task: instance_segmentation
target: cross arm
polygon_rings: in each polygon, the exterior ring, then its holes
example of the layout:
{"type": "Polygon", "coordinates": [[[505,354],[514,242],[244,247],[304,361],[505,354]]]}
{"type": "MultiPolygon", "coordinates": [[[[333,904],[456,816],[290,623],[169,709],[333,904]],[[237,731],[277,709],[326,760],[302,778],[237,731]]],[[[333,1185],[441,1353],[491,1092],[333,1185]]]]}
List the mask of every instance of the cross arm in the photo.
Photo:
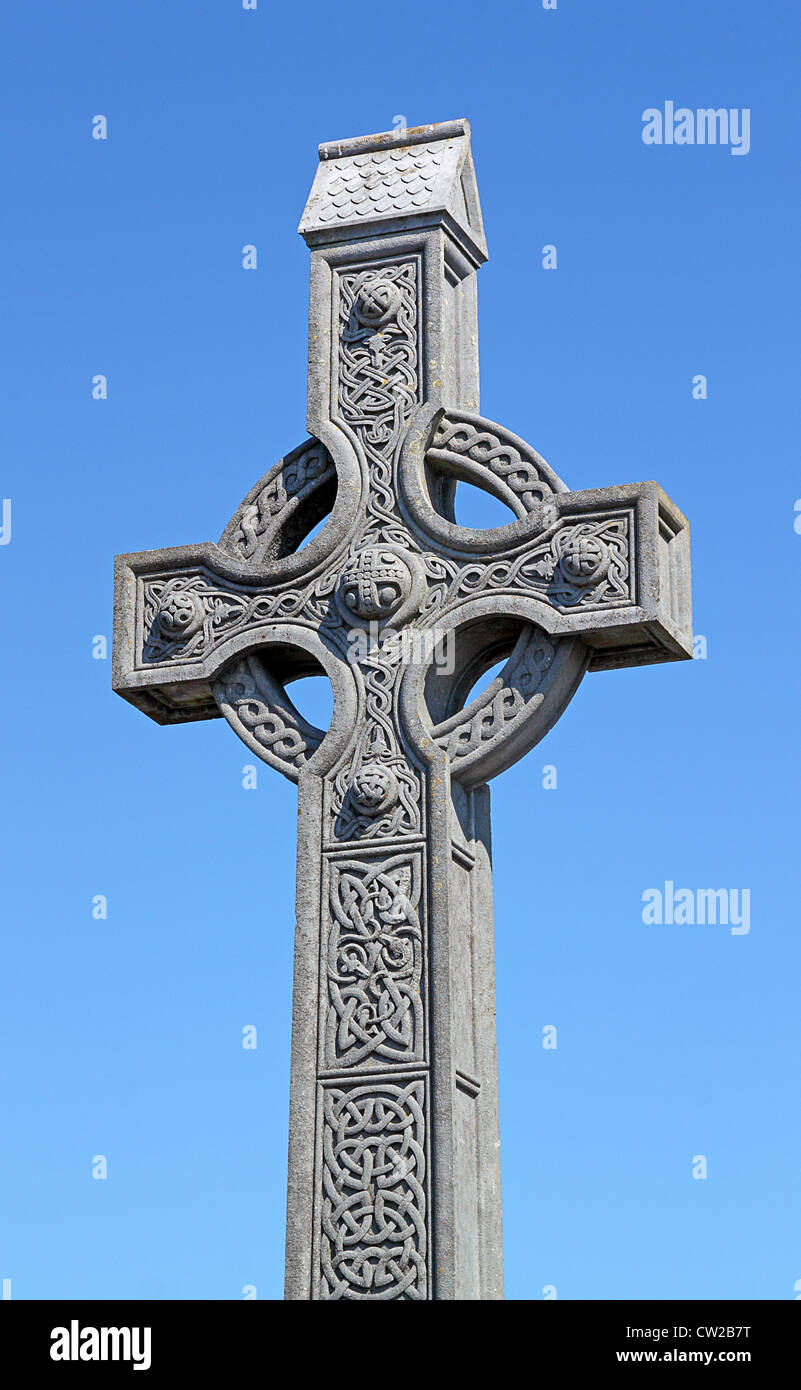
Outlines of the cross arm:
{"type": "Polygon", "coordinates": [[[216,670],[215,651],[228,629],[247,627],[247,617],[259,611],[258,599],[267,599],[267,591],[226,573],[225,558],[213,544],[167,548],[115,556],[114,641],[112,671],[113,690],[157,722],[167,724],[219,717],[220,713],[209,684],[216,670]]]}
{"type": "MultiPolygon", "coordinates": [[[[282,631],[294,626],[324,633],[328,627],[334,628],[330,599],[339,578],[339,570],[318,566],[309,574],[271,582],[242,580],[241,569],[211,544],[117,555],[115,562],[115,611],[112,679],[115,691],[161,725],[214,718],[222,714],[211,686],[222,669],[236,657],[260,646],[276,645],[282,631]]],[[[292,660],[280,674],[285,681],[318,672],[321,661],[311,654],[305,660],[294,644],[292,660]]]]}
{"type": "MultiPolygon", "coordinates": [[[[355,466],[340,445],[336,462],[323,441],[311,438],[283,458],[262,477],[241,503],[216,545],[211,543],[117,555],[115,562],[115,596],[113,682],[115,691],[160,724],[216,718],[224,713],[211,686],[225,663],[276,636],[276,625],[291,623],[326,628],[330,595],[339,572],[331,566],[346,540],[354,509],[353,489],[346,484],[355,466]],[[327,511],[332,513],[324,529],[301,550],[296,548],[327,511]],[[338,488],[337,473],[346,486],[338,488]]],[[[297,651],[284,675],[290,680],[317,670],[320,663],[297,655],[297,651]]]]}
{"type": "Polygon", "coordinates": [[[446,562],[449,579],[440,586],[435,605],[437,620],[486,597],[496,608],[536,623],[554,637],[578,636],[590,650],[589,670],[685,659],[692,656],[688,521],[655,481],[570,492],[534,450],[499,426],[476,417],[460,416],[450,432],[445,411],[421,411],[401,460],[399,478],[410,520],[446,562]],[[458,526],[449,514],[447,489],[439,492],[439,509],[433,504],[443,475],[474,482],[508,502],[519,515],[507,526],[479,530],[458,526]]]}
{"type": "Polygon", "coordinates": [[[549,505],[544,526],[539,518],[529,518],[494,531],[470,533],[471,557],[462,562],[443,601],[443,612],[485,593],[506,599],[511,610],[540,623],[552,636],[579,636],[590,649],[589,671],[681,659],[692,655],[691,615],[689,609],[689,536],[686,520],[656,482],[652,481],[562,494],[549,505]],[[496,532],[516,531],[506,539],[496,532]]]}

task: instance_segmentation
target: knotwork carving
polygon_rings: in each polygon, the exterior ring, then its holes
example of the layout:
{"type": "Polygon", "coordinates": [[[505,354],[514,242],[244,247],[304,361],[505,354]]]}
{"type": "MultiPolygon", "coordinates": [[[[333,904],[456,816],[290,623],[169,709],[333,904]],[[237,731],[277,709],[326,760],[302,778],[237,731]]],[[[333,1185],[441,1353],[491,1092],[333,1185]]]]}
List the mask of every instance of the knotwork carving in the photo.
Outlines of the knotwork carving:
{"type": "Polygon", "coordinates": [[[268,590],[228,582],[224,587],[203,570],[198,569],[173,577],[144,580],[141,605],[143,634],[139,661],[144,664],[200,660],[223,641],[271,620],[291,618],[307,625],[328,630],[341,626],[341,617],[331,599],[340,576],[340,568],[334,568],[303,589],[268,590]]]}
{"type": "Polygon", "coordinates": [[[397,803],[399,791],[398,782],[392,769],[379,763],[368,762],[363,764],[359,771],[354,775],[350,790],[351,799],[357,810],[366,815],[374,816],[390,809],[397,803]]]}
{"type": "Polygon", "coordinates": [[[351,428],[363,450],[369,470],[370,492],[367,507],[367,528],[360,540],[363,545],[379,539],[408,549],[410,542],[408,531],[399,524],[395,509],[391,466],[397,446],[420,397],[417,314],[417,261],[411,260],[339,273],[339,299],[340,333],[337,407],[342,421],[351,428]]]}
{"type": "Polygon", "coordinates": [[[434,731],[437,744],[446,750],[452,761],[456,762],[507,729],[513,721],[530,712],[533,702],[541,703],[543,697],[540,691],[542,680],[552,664],[558,645],[558,639],[552,639],[539,628],[532,626],[530,636],[517,657],[480,698],[478,708],[474,710],[472,705],[438,726],[434,731]]]}
{"type": "Polygon", "coordinates": [[[421,823],[420,780],[404,753],[395,718],[396,693],[403,666],[405,647],[400,635],[391,635],[387,640],[373,645],[358,661],[365,688],[365,719],[346,763],[335,776],[332,791],[332,808],[335,838],[340,841],[385,838],[419,833],[421,823]],[[394,794],[383,805],[366,807],[359,787],[362,774],[368,767],[374,778],[380,768],[385,771],[394,794]]]}
{"type": "Polygon", "coordinates": [[[564,485],[536,451],[521,441],[516,441],[505,431],[475,417],[450,412],[440,421],[426,456],[426,463],[435,468],[447,468],[458,473],[465,471],[464,464],[473,465],[466,473],[475,473],[476,468],[489,472],[500,485],[505,500],[520,515],[534,511],[547,499],[564,490],[564,485]]]}
{"type": "Polygon", "coordinates": [[[333,490],[335,479],[335,467],[328,450],[315,439],[301,446],[276,464],[247,496],[224,531],[219,543],[221,548],[243,560],[254,562],[267,558],[280,558],[294,550],[305,533],[324,513],[324,507],[308,509],[304,506],[311,498],[333,490]]]}
{"type": "Polygon", "coordinates": [[[485,592],[542,592],[553,607],[584,609],[630,603],[633,599],[631,540],[633,532],[630,515],[625,513],[611,519],[607,516],[563,525],[555,530],[547,541],[529,548],[512,558],[486,562],[477,562],[462,566],[445,592],[439,589],[443,610],[461,600],[485,592]]]}
{"type": "Polygon", "coordinates": [[[324,734],[306,721],[289,699],[280,683],[270,676],[257,657],[249,656],[240,660],[212,683],[213,694],[223,714],[236,733],[260,756],[297,781],[297,772],[320,745],[324,734]]]}
{"type": "Polygon", "coordinates": [[[324,1066],[333,1067],[356,1067],[369,1062],[393,1064],[424,1060],[423,1007],[421,993],[423,966],[423,939],[418,915],[421,893],[421,858],[419,854],[395,856],[375,864],[350,860],[331,863],[329,900],[331,913],[326,969],[329,1004],[326,1027],[324,1066]]]}
{"type": "Polygon", "coordinates": [[[425,1081],[415,1080],[403,1085],[373,1082],[349,1087],[325,1087],[323,1093],[323,1182],[320,1297],[325,1300],[424,1300],[427,1295],[427,1264],[425,1126],[425,1081]]]}
{"type": "Polygon", "coordinates": [[[454,586],[460,567],[455,563],[431,552],[424,555],[424,560],[427,588],[422,614],[423,619],[433,618],[443,608],[449,592],[454,586]]]}

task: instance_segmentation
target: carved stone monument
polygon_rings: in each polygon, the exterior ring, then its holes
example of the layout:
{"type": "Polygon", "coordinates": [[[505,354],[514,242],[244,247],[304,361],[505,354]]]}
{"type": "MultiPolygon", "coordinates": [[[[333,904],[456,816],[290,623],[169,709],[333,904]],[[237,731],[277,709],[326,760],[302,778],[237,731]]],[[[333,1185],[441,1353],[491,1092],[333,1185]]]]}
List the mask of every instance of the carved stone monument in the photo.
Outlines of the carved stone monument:
{"type": "Polygon", "coordinates": [[[119,556],[116,563],[114,688],[160,724],[224,716],[251,752],[299,784],[299,820],[286,1281],[287,1299],[498,1299],[503,1296],[489,796],[486,783],[537,743],[559,717],[587,671],[691,657],[688,522],[653,481],[572,492],[524,439],[479,416],[476,274],[487,254],[466,120],[320,145],[320,164],[299,229],[312,250],[307,438],[251,489],[217,542],[119,556]],[[480,531],[455,524],[454,494],[458,482],[476,485],[508,505],[510,524],[480,531]],[[291,681],[321,671],[331,678],[335,709],[329,731],[311,727],[290,700],[291,681]],[[503,672],[476,698],[464,704],[480,675],[505,658],[503,672]]]}

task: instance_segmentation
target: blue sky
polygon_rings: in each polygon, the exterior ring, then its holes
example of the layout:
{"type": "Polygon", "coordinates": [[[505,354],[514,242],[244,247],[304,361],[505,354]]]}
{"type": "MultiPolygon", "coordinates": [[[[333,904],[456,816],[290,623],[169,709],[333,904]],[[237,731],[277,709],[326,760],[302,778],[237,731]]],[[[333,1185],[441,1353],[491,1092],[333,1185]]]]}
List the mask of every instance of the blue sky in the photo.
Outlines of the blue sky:
{"type": "Polygon", "coordinates": [[[797,12],[785,4],[559,0],[558,6],[431,3],[416,15],[365,4],[241,7],[239,0],[56,4],[3,7],[4,283],[0,492],[12,502],[11,542],[0,549],[4,795],[0,1271],[16,1298],[240,1298],[246,1284],[268,1300],[282,1292],[295,851],[295,788],[264,766],[256,791],[241,788],[246,753],[223,721],[161,729],[110,692],[110,661],[92,659],[93,636],[111,636],[113,554],[215,538],[255,479],[304,437],[308,252],[295,230],[315,170],[318,141],[467,115],[491,257],[479,276],[482,412],[528,439],[574,489],[656,478],[691,520],[695,630],[707,638],[706,660],[588,676],[549,738],[492,786],[507,1297],[538,1300],[553,1285],[561,1298],[792,1298],[801,1275],[799,1078],[798,629],[799,366],[797,12]],[[751,891],[750,930],[642,923],[642,893],[666,883],[751,891]],[[665,105],[750,109],[751,148],[643,145],[642,111],[665,105]],[[258,245],[259,270],[241,269],[245,243],[258,245]],[[108,140],[90,138],[95,114],[108,116],[108,140]],[[94,374],[108,376],[108,400],[92,400],[94,374]],[[257,1051],[240,1046],[247,1024],[259,1027],[257,1051]],[[542,269],[544,245],[557,246],[558,270],[542,269]],[[108,897],[107,920],[92,919],[94,895],[108,897]],[[545,1025],[559,1029],[555,1052],[540,1045],[545,1025]],[[708,377],[708,399],[692,399],[695,375],[708,377]],[[557,790],[543,789],[543,765],[557,767],[557,790]],[[91,1177],[96,1154],[107,1156],[107,1180],[91,1177]],[[695,1156],[707,1157],[707,1179],[692,1178],[695,1156]]]}

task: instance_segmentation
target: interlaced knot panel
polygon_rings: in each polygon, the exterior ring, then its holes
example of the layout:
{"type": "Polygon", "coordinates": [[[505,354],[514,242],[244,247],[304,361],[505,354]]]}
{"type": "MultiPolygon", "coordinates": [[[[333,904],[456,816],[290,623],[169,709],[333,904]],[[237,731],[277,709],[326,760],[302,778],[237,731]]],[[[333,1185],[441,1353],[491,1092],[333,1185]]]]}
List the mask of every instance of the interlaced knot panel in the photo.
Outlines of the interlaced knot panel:
{"type": "Polygon", "coordinates": [[[419,390],[417,287],[417,262],[407,261],[340,274],[340,333],[338,405],[343,422],[350,426],[366,454],[370,477],[370,487],[368,531],[361,537],[361,544],[367,544],[371,532],[381,532],[383,540],[409,547],[408,531],[397,524],[395,497],[392,486],[392,461],[399,441],[420,399],[419,390]]]}
{"type": "Polygon", "coordinates": [[[403,1085],[373,1083],[345,1088],[329,1088],[324,1093],[322,1238],[321,1247],[321,1295],[324,1299],[425,1300],[427,1291],[426,1172],[424,1137],[425,1082],[419,1079],[403,1085]]]}
{"type": "Polygon", "coordinates": [[[331,918],[327,957],[328,1011],[325,1045],[325,1065],[332,1067],[404,1063],[424,1060],[424,1024],[421,988],[423,973],[423,939],[418,913],[421,894],[420,856],[397,856],[374,866],[352,861],[332,865],[330,894],[331,918]]]}

